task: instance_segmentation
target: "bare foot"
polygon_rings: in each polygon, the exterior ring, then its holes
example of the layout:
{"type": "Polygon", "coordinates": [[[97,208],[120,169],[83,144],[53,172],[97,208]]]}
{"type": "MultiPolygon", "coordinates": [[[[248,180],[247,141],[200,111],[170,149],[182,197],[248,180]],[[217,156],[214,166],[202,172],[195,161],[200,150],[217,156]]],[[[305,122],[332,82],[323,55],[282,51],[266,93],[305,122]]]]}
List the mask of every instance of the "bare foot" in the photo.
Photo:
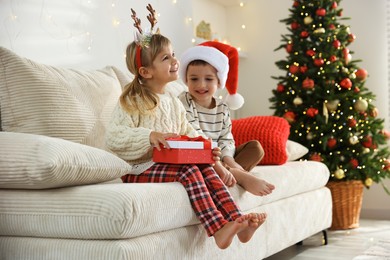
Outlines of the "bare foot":
{"type": "Polygon", "coordinates": [[[244,243],[248,242],[259,227],[265,222],[267,215],[266,213],[250,213],[251,218],[248,221],[248,227],[237,234],[238,237],[241,242],[244,243]]]}
{"type": "Polygon", "coordinates": [[[253,217],[249,214],[241,216],[234,221],[229,222],[226,224],[219,230],[213,235],[216,243],[219,248],[224,249],[225,249],[230,246],[231,243],[235,235],[249,228],[249,222],[253,217]]]}
{"type": "Polygon", "coordinates": [[[275,188],[275,186],[267,182],[266,181],[255,176],[250,173],[244,171],[236,168],[231,168],[230,170],[240,186],[241,186],[247,191],[255,195],[260,196],[264,196],[270,194],[275,188]]]}

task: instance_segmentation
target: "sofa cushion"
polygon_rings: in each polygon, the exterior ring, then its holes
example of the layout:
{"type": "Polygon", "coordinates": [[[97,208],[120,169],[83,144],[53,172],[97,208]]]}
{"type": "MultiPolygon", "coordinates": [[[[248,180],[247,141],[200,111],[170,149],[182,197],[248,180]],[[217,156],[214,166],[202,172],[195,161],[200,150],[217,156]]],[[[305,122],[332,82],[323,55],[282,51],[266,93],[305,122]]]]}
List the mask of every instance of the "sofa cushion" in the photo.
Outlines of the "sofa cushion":
{"type": "Polygon", "coordinates": [[[261,144],[264,150],[264,156],[260,164],[263,165],[279,165],[283,164],[287,161],[288,157],[286,149],[286,144],[290,131],[290,126],[284,118],[273,116],[254,116],[232,120],[232,132],[236,145],[237,146],[251,140],[258,140],[261,144]]]}
{"type": "MultiPolygon", "coordinates": [[[[7,223],[7,225],[0,225],[0,235],[5,236],[21,236],[63,238],[96,239],[119,239],[137,237],[162,231],[174,229],[199,223],[192,209],[186,192],[182,185],[176,182],[174,183],[135,183],[101,184],[43,190],[31,190],[27,192],[23,190],[10,190],[0,189],[0,198],[8,198],[0,201],[0,223],[7,223]]],[[[274,184],[277,188],[268,196],[256,196],[244,191],[238,184],[230,189],[231,193],[243,211],[249,211],[262,205],[266,206],[274,202],[323,187],[327,183],[329,176],[329,171],[325,164],[313,161],[295,161],[279,166],[272,165],[262,166],[257,166],[251,171],[254,175],[274,184]]]]}
{"type": "Polygon", "coordinates": [[[286,160],[290,161],[294,161],[301,158],[302,157],[307,154],[309,150],[304,146],[299,143],[296,142],[291,140],[287,140],[286,145],[286,150],[288,159],[286,160]]]}
{"type": "Polygon", "coordinates": [[[115,179],[120,177],[131,171],[131,167],[126,162],[114,155],[110,153],[100,149],[76,143],[61,139],[39,135],[21,133],[5,132],[0,132],[0,188],[29,189],[40,189],[70,186],[103,182],[115,179]]]}
{"type": "Polygon", "coordinates": [[[29,133],[56,137],[79,143],[90,145],[95,147],[104,148],[104,131],[121,92],[121,86],[112,67],[107,67],[102,69],[87,71],[62,68],[41,64],[19,56],[6,48],[0,47],[0,83],[1,127],[2,131],[29,133]]]}

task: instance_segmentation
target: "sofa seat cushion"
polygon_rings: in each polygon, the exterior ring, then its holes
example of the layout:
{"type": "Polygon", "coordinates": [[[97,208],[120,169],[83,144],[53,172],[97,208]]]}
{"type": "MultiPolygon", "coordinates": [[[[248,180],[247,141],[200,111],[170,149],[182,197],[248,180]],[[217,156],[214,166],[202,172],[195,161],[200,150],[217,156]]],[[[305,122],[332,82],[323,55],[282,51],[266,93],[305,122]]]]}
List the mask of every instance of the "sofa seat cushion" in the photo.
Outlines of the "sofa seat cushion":
{"type": "MultiPolygon", "coordinates": [[[[0,223],[7,223],[7,225],[0,225],[0,234],[6,236],[23,236],[61,238],[99,239],[119,239],[130,238],[191,225],[199,223],[192,209],[187,195],[183,187],[178,183],[146,184],[110,183],[45,190],[0,190],[0,223]]],[[[274,184],[276,188],[272,194],[264,197],[257,197],[236,186],[230,189],[233,196],[243,211],[247,211],[272,202],[320,188],[325,185],[329,177],[329,172],[326,166],[322,163],[310,161],[299,161],[295,162],[289,162],[281,166],[258,166],[252,171],[257,175],[274,184]]]]}
{"type": "Polygon", "coordinates": [[[234,197],[239,198],[240,207],[244,210],[250,209],[260,205],[268,204],[277,201],[303,193],[317,189],[326,185],[329,179],[330,173],[326,165],[322,163],[314,161],[291,161],[279,166],[267,165],[256,166],[251,172],[257,176],[275,185],[275,188],[271,194],[263,197],[255,196],[248,192],[237,192],[243,189],[231,189],[231,192],[234,197]]]}
{"type": "Polygon", "coordinates": [[[208,238],[205,231],[201,225],[191,225],[187,226],[128,239],[114,240],[103,240],[69,239],[0,236],[0,259],[5,260],[25,259],[32,260],[61,260],[78,259],[82,260],[133,259],[165,259],[169,260],[174,259],[186,260],[201,259],[262,259],[296,243],[330,226],[332,218],[332,204],[330,190],[325,187],[309,192],[303,193],[269,204],[251,209],[256,212],[268,212],[268,219],[259,229],[248,243],[242,243],[236,238],[228,249],[221,250],[216,246],[213,238],[208,238]]]}

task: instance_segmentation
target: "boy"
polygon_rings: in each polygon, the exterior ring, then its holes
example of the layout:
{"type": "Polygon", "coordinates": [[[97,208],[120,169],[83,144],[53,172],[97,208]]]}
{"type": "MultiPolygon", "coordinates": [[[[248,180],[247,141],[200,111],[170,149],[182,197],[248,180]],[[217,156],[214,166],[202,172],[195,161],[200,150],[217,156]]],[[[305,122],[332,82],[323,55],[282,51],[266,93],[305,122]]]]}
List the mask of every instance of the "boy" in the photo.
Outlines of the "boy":
{"type": "Polygon", "coordinates": [[[182,93],[179,97],[187,111],[187,118],[194,128],[202,134],[211,138],[216,142],[221,149],[222,154],[221,156],[222,162],[216,162],[214,167],[216,171],[227,186],[232,186],[237,183],[249,192],[255,195],[262,196],[270,194],[275,187],[271,184],[249,173],[250,170],[257,165],[264,156],[264,152],[260,144],[257,140],[250,141],[235,148],[235,143],[231,131],[232,127],[229,108],[234,109],[241,107],[244,102],[243,98],[236,91],[238,68],[238,53],[236,49],[228,45],[219,42],[211,41],[188,49],[182,56],[181,61],[180,76],[184,82],[188,87],[188,92],[182,93]],[[224,88],[225,84],[230,94],[224,102],[214,97],[214,95],[219,88],[224,88]]]}

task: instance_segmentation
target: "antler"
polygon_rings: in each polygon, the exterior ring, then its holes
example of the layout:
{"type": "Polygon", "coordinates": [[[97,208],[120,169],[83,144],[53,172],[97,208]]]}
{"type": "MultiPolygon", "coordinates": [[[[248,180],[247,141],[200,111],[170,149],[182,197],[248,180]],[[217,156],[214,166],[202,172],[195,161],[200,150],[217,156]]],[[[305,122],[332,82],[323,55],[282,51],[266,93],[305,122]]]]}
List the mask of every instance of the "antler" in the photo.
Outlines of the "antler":
{"type": "Polygon", "coordinates": [[[132,19],[136,22],[133,24],[135,28],[137,28],[140,34],[142,34],[141,20],[136,16],[136,12],[131,8],[132,16],[131,14],[132,19]]]}
{"type": "Polygon", "coordinates": [[[156,23],[157,23],[156,12],[151,5],[152,4],[148,4],[146,8],[147,8],[147,9],[150,13],[147,17],[147,18],[149,21],[151,25],[151,30],[152,32],[156,23]]]}

